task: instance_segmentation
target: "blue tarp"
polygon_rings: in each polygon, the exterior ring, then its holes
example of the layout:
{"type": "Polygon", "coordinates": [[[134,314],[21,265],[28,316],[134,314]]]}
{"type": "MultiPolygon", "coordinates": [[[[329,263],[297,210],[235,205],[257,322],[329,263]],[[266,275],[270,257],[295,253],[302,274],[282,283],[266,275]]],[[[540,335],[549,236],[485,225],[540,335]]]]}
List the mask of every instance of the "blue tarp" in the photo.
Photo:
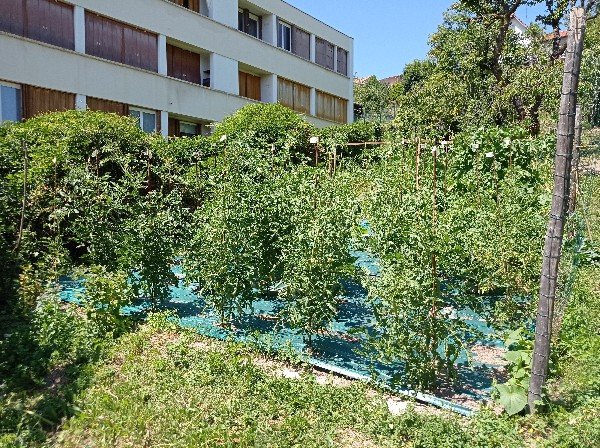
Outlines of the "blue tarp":
{"type": "MultiPolygon", "coordinates": [[[[419,394],[403,389],[395,380],[402,368],[402,364],[385,364],[377,361],[376,354],[365,349],[365,338],[361,331],[374,327],[375,319],[373,312],[366,299],[366,292],[359,284],[346,283],[347,294],[343,299],[337,317],[325,333],[314,337],[310,357],[304,357],[306,361],[318,367],[355,378],[372,379],[394,391],[413,396],[420,400],[453,410],[464,415],[471,415],[471,410],[429,395],[419,394]]],[[[275,301],[265,300],[255,301],[252,310],[234,320],[231,329],[225,329],[218,325],[218,316],[195,291],[194,285],[186,286],[180,266],[175,266],[174,271],[180,280],[178,286],[170,288],[171,292],[170,300],[162,306],[166,309],[175,311],[182,326],[193,329],[205,336],[221,339],[231,339],[243,342],[251,341],[276,349],[293,349],[299,354],[306,353],[304,340],[300,334],[283,325],[276,319],[279,304],[275,301]]],[[[476,400],[488,398],[495,366],[474,363],[471,367],[462,366],[459,370],[459,387],[453,393],[469,395],[476,400]]],[[[78,303],[84,288],[82,282],[65,278],[61,279],[61,300],[78,303]]],[[[470,325],[487,335],[491,333],[485,322],[469,311],[459,313],[459,317],[468,321],[470,325]]],[[[150,308],[150,304],[141,300],[137,304],[123,309],[123,314],[142,314],[150,308]]],[[[365,255],[362,259],[359,253],[359,263],[369,263],[365,255]]],[[[459,361],[464,363],[467,359],[463,356],[459,361]]],[[[490,345],[497,345],[498,341],[491,341],[490,345]]],[[[374,274],[376,269],[371,265],[371,269],[374,274]]]]}

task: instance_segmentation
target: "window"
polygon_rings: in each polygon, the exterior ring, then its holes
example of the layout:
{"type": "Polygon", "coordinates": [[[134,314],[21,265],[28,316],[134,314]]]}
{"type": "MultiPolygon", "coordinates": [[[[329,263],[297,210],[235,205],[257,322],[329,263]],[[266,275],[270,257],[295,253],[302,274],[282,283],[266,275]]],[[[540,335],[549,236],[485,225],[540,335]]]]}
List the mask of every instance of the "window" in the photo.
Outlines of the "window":
{"type": "Polygon", "coordinates": [[[182,137],[193,137],[197,135],[198,135],[198,130],[199,126],[197,124],[186,122],[180,122],[179,125],[179,135],[182,137]]]}
{"type": "Polygon", "coordinates": [[[238,30],[257,38],[262,38],[261,34],[261,30],[262,22],[259,16],[249,12],[247,9],[238,8],[238,30]]]}
{"type": "Polygon", "coordinates": [[[129,115],[137,119],[139,125],[142,130],[147,133],[153,133],[157,131],[156,122],[156,113],[152,111],[130,108],[129,115]]]}
{"type": "Polygon", "coordinates": [[[287,51],[291,51],[292,31],[292,27],[288,24],[280,21],[278,24],[278,47],[279,47],[287,51]]]}
{"type": "Polygon", "coordinates": [[[259,17],[251,13],[248,13],[247,20],[246,29],[246,33],[253,36],[257,38],[259,37],[259,17]]]}
{"type": "Polygon", "coordinates": [[[242,9],[238,9],[238,30],[244,32],[245,32],[245,14],[243,10],[242,9]]]}
{"type": "Polygon", "coordinates": [[[18,86],[0,84],[0,123],[7,121],[19,122],[22,118],[22,112],[21,91],[18,86]]]}

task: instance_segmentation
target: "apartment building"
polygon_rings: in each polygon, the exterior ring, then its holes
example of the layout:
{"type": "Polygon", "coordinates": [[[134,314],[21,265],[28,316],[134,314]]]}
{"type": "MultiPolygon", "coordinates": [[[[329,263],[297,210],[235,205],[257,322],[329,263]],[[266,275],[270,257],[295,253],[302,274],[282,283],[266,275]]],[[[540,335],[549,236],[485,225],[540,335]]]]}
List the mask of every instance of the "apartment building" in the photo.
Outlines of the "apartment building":
{"type": "Polygon", "coordinates": [[[351,121],[353,108],[353,39],[281,0],[0,0],[0,121],[26,119],[44,112],[71,109],[90,109],[135,116],[144,130],[173,136],[192,135],[208,132],[208,126],[252,102],[280,103],[306,116],[308,120],[320,127],[351,121]]]}

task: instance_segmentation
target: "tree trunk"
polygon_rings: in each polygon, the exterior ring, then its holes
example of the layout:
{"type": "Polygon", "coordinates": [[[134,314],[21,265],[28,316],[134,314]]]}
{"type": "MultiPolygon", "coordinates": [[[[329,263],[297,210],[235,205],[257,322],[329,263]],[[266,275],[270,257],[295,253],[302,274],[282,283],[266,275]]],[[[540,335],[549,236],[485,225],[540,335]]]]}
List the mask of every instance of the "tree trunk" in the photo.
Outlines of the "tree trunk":
{"type": "Polygon", "coordinates": [[[542,398],[542,392],[547,376],[550,353],[550,346],[552,331],[552,324],[559,266],[569,194],[572,151],[575,127],[575,113],[585,27],[585,12],[583,8],[572,8],[571,15],[563,82],[558,126],[552,206],[544,248],[536,326],[531,380],[529,389],[528,402],[530,412],[535,413],[537,404],[542,398]]]}
{"type": "Polygon", "coordinates": [[[580,149],[582,138],[582,113],[581,106],[577,105],[576,109],[575,124],[575,131],[573,148],[572,167],[571,175],[572,179],[570,191],[569,206],[568,212],[569,216],[573,215],[576,209],[577,196],[579,185],[579,171],[580,149]]]}

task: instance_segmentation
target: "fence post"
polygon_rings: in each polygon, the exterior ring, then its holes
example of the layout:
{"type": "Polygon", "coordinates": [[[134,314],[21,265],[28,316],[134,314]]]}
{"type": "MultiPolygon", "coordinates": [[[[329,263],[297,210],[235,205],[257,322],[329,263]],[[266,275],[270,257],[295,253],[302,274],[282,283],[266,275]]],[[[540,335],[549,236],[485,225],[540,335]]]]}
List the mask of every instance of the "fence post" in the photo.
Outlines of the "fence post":
{"type": "Polygon", "coordinates": [[[540,284],[539,300],[537,314],[531,378],[528,395],[529,410],[533,415],[536,411],[536,405],[542,398],[542,392],[547,378],[552,332],[552,326],[559,268],[569,194],[571,170],[571,162],[575,129],[575,116],[586,19],[584,8],[573,8],[571,14],[562,88],[558,127],[552,206],[544,248],[540,284]]]}

